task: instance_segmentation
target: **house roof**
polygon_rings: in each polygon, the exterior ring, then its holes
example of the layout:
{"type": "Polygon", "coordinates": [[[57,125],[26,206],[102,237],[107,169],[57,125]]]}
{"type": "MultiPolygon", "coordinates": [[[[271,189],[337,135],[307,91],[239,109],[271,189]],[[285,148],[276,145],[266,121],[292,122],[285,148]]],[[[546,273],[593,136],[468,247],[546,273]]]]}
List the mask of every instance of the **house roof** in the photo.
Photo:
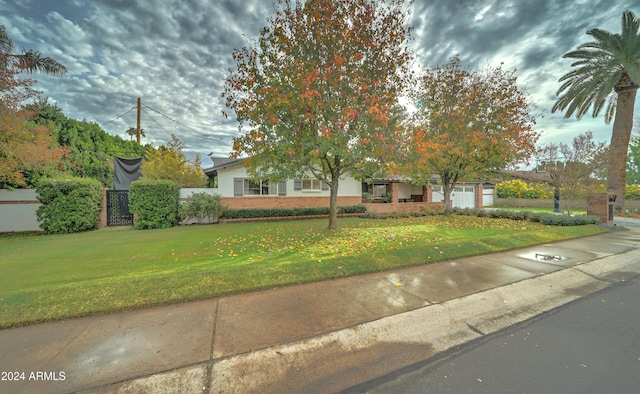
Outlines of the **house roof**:
{"type": "Polygon", "coordinates": [[[548,183],[552,182],[551,176],[548,172],[524,171],[509,171],[503,170],[505,171],[499,171],[500,173],[505,175],[509,175],[517,179],[533,182],[544,182],[548,183]]]}
{"type": "Polygon", "coordinates": [[[228,166],[243,162],[246,158],[240,158],[218,157],[211,157],[213,162],[213,166],[203,170],[205,174],[210,175],[215,175],[215,172],[219,169],[224,168],[228,166]]]}

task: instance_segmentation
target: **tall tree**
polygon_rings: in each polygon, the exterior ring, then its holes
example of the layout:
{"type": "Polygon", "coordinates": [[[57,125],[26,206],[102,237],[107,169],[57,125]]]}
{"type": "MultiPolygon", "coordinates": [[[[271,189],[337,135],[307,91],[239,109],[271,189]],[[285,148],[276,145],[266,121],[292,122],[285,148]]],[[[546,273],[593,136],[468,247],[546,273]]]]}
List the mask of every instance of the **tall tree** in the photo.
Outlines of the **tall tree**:
{"type": "Polygon", "coordinates": [[[268,26],[262,29],[257,44],[234,52],[235,69],[230,70],[222,95],[226,100],[226,105],[235,112],[243,136],[235,139],[233,156],[246,155],[249,173],[256,178],[275,180],[297,177],[314,177],[330,187],[330,208],[329,229],[337,228],[337,197],[340,178],[349,173],[359,175],[380,167],[380,157],[394,149],[394,136],[398,129],[399,98],[410,84],[413,55],[406,45],[410,30],[405,24],[410,12],[405,0],[311,0],[303,1],[279,0],[275,16],[268,19],[268,26]]]}
{"type": "Polygon", "coordinates": [[[174,134],[171,139],[165,146],[161,146],[157,149],[149,148],[141,167],[142,178],[154,180],[174,180],[180,187],[191,188],[198,188],[205,187],[206,181],[206,176],[202,169],[200,156],[196,155],[195,163],[191,164],[183,153],[184,145],[174,134]]]}
{"type": "MultiPolygon", "coordinates": [[[[125,132],[126,134],[130,136],[130,140],[133,141],[133,138],[137,136],[137,128],[135,127],[129,127],[125,132]]],[[[140,132],[141,137],[146,137],[146,136],[143,129],[141,127],[140,132]]]]}
{"type": "Polygon", "coordinates": [[[417,109],[413,127],[409,128],[405,140],[404,157],[400,172],[412,179],[413,183],[426,185],[433,174],[439,175],[444,194],[445,214],[450,214],[451,193],[459,182],[472,180],[491,170],[501,169],[528,159],[535,150],[535,143],[540,135],[532,129],[535,121],[529,114],[529,104],[527,96],[518,88],[515,73],[504,71],[500,67],[472,71],[462,68],[459,57],[454,57],[445,65],[426,70],[418,86],[417,109]]]}
{"type": "Polygon", "coordinates": [[[14,67],[27,72],[39,72],[56,76],[63,76],[67,72],[66,67],[54,59],[49,57],[43,56],[40,52],[33,50],[23,50],[19,53],[16,53],[12,38],[7,32],[5,26],[0,25],[0,68],[9,68],[14,67]]]}
{"type": "Polygon", "coordinates": [[[60,147],[66,148],[67,154],[62,160],[60,164],[63,171],[72,175],[80,177],[89,177],[97,179],[106,187],[113,187],[114,178],[113,161],[113,156],[128,157],[142,157],[148,149],[152,149],[151,145],[141,146],[134,141],[128,141],[121,137],[108,134],[96,123],[83,120],[81,121],[67,117],[57,105],[49,103],[45,98],[24,106],[33,114],[32,121],[37,124],[55,130],[55,137],[60,147]]]}
{"type": "Polygon", "coordinates": [[[0,26],[0,188],[8,188],[33,186],[38,177],[59,169],[58,165],[66,152],[55,143],[55,130],[43,125],[37,125],[31,122],[32,113],[23,107],[24,101],[39,97],[39,92],[33,88],[34,80],[19,77],[22,73],[32,71],[46,71],[56,74],[56,67],[50,68],[51,59],[47,60],[35,52],[29,51],[19,55],[14,54],[13,43],[4,26],[0,26]]]}
{"type": "Polygon", "coordinates": [[[564,203],[562,211],[567,210],[567,215],[571,214],[573,202],[579,197],[590,191],[597,190],[602,187],[602,182],[605,177],[604,172],[606,165],[607,145],[603,142],[593,142],[593,132],[588,131],[575,137],[571,144],[559,143],[548,143],[541,146],[537,153],[538,162],[541,169],[549,173],[552,186],[557,189],[564,203]]]}
{"type": "Polygon", "coordinates": [[[558,98],[552,109],[552,113],[558,110],[565,111],[565,117],[569,119],[574,113],[579,120],[593,106],[592,116],[596,118],[606,103],[605,121],[608,125],[614,118],[607,168],[607,191],[617,196],[614,208],[621,211],[624,207],[625,195],[625,180],[626,162],[630,137],[633,123],[633,117],[636,93],[640,85],[640,20],[630,11],[625,11],[622,16],[622,29],[620,34],[614,34],[601,29],[592,29],[586,32],[596,40],[578,46],[576,50],[565,53],[564,58],[577,59],[571,66],[576,68],[560,78],[561,86],[558,91],[558,98]]]}

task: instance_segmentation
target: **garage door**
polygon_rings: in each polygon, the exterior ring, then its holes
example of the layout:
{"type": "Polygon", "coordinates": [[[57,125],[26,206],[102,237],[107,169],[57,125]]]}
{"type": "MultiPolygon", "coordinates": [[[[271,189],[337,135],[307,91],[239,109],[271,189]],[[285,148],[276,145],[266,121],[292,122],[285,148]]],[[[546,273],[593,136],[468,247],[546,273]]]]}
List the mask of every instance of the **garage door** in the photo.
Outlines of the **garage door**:
{"type": "MultiPolygon", "coordinates": [[[[466,185],[462,186],[455,186],[451,196],[452,202],[453,207],[460,208],[475,208],[475,192],[476,186],[472,185],[466,185]]],[[[444,200],[444,196],[442,190],[442,186],[436,185],[432,187],[432,198],[434,202],[440,202],[444,200]]]]}

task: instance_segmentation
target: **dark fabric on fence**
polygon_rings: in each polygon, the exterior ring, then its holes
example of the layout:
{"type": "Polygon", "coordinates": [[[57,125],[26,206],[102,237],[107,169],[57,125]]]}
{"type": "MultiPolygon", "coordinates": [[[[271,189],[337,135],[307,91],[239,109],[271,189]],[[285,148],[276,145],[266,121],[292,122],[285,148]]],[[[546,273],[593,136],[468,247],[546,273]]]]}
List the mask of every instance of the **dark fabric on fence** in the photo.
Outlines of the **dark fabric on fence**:
{"type": "Polygon", "coordinates": [[[132,182],[140,178],[141,174],[140,170],[142,159],[140,158],[126,158],[114,157],[114,190],[129,190],[131,182],[132,182]]]}

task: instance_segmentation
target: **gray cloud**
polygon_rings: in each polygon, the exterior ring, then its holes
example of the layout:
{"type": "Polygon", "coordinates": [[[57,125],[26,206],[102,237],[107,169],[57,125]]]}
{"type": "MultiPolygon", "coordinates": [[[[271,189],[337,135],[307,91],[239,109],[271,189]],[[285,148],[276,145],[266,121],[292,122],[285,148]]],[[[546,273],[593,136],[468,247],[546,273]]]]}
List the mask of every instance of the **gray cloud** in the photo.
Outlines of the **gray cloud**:
{"type": "MultiPolygon", "coordinates": [[[[135,111],[115,120],[134,106],[138,96],[144,105],[159,111],[162,115],[148,108],[143,113],[142,119],[148,142],[163,144],[172,132],[184,141],[189,153],[228,155],[232,138],[238,134],[236,121],[222,117],[224,105],[220,97],[227,71],[233,65],[231,53],[252,41],[274,11],[273,2],[260,0],[102,0],[88,2],[83,0],[0,0],[0,24],[5,25],[19,47],[32,48],[54,57],[67,66],[70,74],[63,79],[37,75],[37,86],[70,117],[95,121],[108,132],[126,137],[123,130],[135,125],[135,111]]],[[[592,130],[597,139],[608,141],[611,128],[602,119],[564,120],[561,114],[549,114],[558,86],[557,79],[569,70],[569,63],[561,56],[589,38],[584,33],[593,26],[619,32],[621,11],[630,9],[640,14],[638,0],[482,0],[453,0],[441,1],[415,0],[410,24],[414,27],[412,45],[423,66],[441,65],[457,54],[470,67],[502,64],[506,70],[516,69],[519,82],[531,94],[539,130],[544,132],[543,140],[569,140],[582,131],[592,130]]]]}

